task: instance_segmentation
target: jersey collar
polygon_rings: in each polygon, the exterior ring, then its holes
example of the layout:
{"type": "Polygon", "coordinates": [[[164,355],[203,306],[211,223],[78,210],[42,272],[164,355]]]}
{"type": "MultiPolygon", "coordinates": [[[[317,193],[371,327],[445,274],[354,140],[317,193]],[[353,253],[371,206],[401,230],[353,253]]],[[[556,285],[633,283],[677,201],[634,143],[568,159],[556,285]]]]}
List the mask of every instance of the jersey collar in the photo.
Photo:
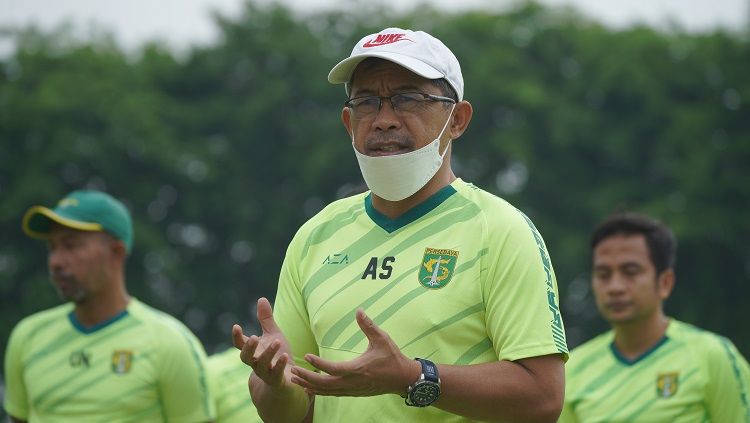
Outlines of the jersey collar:
{"type": "Polygon", "coordinates": [[[669,340],[668,336],[665,334],[657,343],[648,350],[639,356],[631,360],[622,355],[616,347],[613,340],[610,344],[610,348],[617,361],[625,365],[630,366],[634,365],[639,362],[643,360],[652,354],[669,340]]]}
{"type": "Polygon", "coordinates": [[[69,320],[76,330],[84,334],[91,334],[112,324],[128,315],[128,310],[126,309],[114,316],[104,321],[89,327],[82,325],[78,320],[75,314],[75,311],[71,311],[68,315],[69,320]]]}
{"type": "Polygon", "coordinates": [[[418,205],[409,210],[402,215],[394,219],[389,218],[375,209],[372,204],[372,193],[368,193],[364,200],[365,202],[365,208],[368,215],[375,223],[387,232],[391,233],[417,220],[433,210],[458,191],[451,185],[447,185],[418,205]]]}

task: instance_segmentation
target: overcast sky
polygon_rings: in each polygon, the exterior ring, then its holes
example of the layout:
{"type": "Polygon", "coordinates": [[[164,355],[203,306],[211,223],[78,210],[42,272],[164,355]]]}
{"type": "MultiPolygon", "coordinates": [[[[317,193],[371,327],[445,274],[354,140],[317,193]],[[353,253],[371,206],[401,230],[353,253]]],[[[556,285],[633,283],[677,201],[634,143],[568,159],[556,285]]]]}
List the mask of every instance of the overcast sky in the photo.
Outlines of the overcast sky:
{"type": "MultiPolygon", "coordinates": [[[[43,28],[51,28],[63,21],[69,21],[82,32],[94,25],[114,32],[118,41],[126,47],[136,47],[147,40],[159,39],[174,47],[182,48],[195,43],[211,42],[217,33],[209,16],[209,11],[213,9],[230,15],[241,9],[244,0],[0,0],[0,26],[24,26],[32,22],[43,28]]],[[[719,27],[736,29],[745,28],[750,18],[750,0],[540,0],[546,5],[572,5],[587,15],[614,27],[622,27],[637,22],[645,22],[659,27],[673,21],[690,31],[704,31],[719,27]]],[[[448,10],[475,8],[490,10],[504,10],[516,0],[432,0],[426,3],[448,10]]],[[[355,7],[354,3],[337,0],[280,0],[280,2],[304,11],[315,9],[345,9],[355,7]]],[[[397,9],[402,10],[426,2],[417,0],[394,0],[380,4],[398,5],[397,9]]],[[[4,47],[0,39],[0,53],[9,49],[6,38],[4,47]]]]}

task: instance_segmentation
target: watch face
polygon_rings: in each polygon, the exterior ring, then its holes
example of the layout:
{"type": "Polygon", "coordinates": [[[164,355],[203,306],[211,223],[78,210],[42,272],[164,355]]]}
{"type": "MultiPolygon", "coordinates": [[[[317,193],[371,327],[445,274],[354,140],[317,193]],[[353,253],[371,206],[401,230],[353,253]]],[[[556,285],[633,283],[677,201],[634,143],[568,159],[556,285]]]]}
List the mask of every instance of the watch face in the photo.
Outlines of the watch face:
{"type": "Polygon", "coordinates": [[[440,388],[438,384],[430,381],[422,381],[413,388],[409,394],[409,401],[416,406],[420,406],[421,407],[429,405],[435,401],[439,396],[440,392],[440,388]]]}

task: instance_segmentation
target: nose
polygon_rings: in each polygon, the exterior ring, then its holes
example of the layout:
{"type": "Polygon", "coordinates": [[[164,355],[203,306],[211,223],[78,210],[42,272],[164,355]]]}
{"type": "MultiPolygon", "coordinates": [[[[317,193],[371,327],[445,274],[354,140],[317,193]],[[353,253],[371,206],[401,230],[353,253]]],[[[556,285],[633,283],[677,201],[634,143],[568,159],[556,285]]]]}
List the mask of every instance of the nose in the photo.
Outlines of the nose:
{"type": "Polygon", "coordinates": [[[387,130],[400,128],[401,122],[400,118],[396,112],[389,98],[381,98],[380,108],[372,122],[373,128],[385,131],[387,130]]]}
{"type": "Polygon", "coordinates": [[[611,277],[609,282],[606,286],[606,290],[608,294],[612,296],[616,296],[621,294],[625,292],[626,283],[623,277],[619,273],[615,272],[611,277]]]}
{"type": "Polygon", "coordinates": [[[63,268],[65,259],[63,254],[61,253],[59,249],[50,248],[48,252],[48,268],[50,272],[60,271],[63,268]]]}

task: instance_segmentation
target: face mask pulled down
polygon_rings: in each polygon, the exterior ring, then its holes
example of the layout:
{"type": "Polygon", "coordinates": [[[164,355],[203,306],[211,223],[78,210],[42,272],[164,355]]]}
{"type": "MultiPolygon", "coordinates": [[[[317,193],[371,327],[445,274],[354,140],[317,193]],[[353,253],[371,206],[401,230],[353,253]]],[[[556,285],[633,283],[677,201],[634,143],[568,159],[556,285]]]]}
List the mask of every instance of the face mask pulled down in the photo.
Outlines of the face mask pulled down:
{"type": "Polygon", "coordinates": [[[399,201],[409,197],[425,186],[428,181],[434,176],[442,165],[444,157],[448,149],[450,141],[441,155],[439,151],[441,138],[450,121],[452,109],[444,126],[436,138],[429,144],[417,150],[402,154],[386,156],[379,156],[373,157],[360,153],[352,142],[362,175],[369,189],[377,196],[389,201],[399,201]]]}

